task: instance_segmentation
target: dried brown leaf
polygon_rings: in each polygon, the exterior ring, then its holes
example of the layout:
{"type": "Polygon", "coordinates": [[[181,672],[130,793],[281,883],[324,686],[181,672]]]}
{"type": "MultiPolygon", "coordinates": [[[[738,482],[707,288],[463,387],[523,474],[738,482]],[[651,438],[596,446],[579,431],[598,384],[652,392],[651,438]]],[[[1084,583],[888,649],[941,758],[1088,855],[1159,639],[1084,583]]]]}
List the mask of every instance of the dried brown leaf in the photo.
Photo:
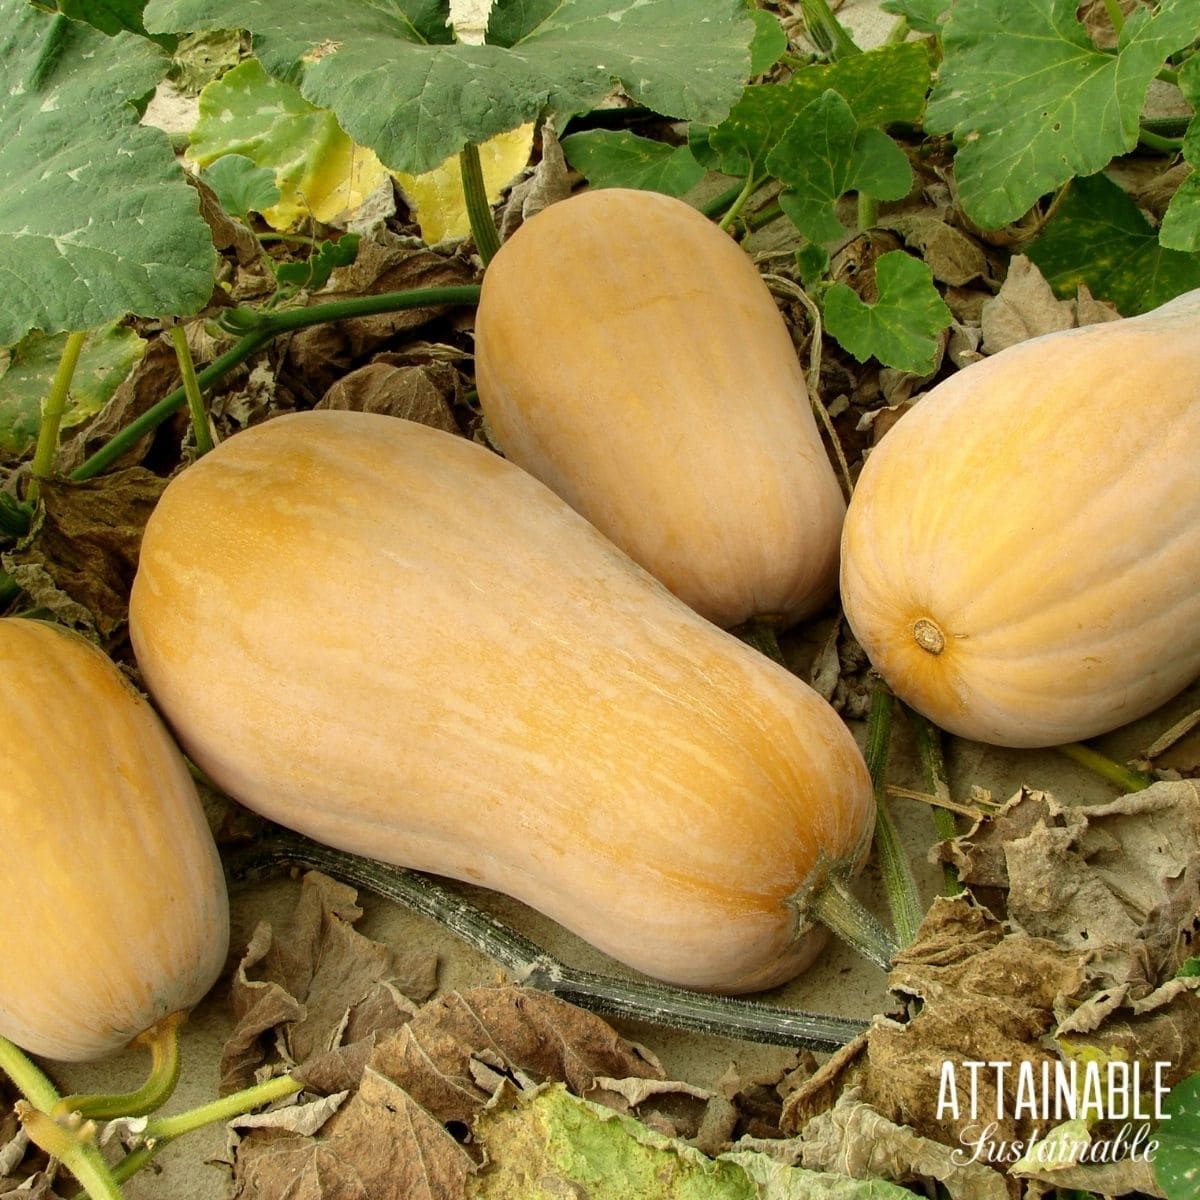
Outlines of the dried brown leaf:
{"type": "MultiPolygon", "coordinates": [[[[99,413],[61,446],[56,459],[56,471],[67,476],[119,432],[181,385],[178,363],[171,341],[163,336],[150,340],[142,357],[99,413]]],[[[119,468],[143,462],[155,438],[155,434],[151,432],[144,435],[113,463],[113,468],[119,468]]],[[[171,434],[177,445],[187,421],[186,414],[181,414],[175,432],[171,434]]]]}
{"type": "Polygon", "coordinates": [[[900,234],[906,245],[919,251],[937,281],[960,287],[979,279],[988,279],[991,273],[987,257],[980,245],[956,227],[935,216],[913,213],[886,219],[881,224],[900,234]]]}
{"type": "Polygon", "coordinates": [[[407,419],[452,433],[460,432],[450,405],[460,400],[462,391],[461,377],[454,368],[444,363],[398,366],[376,361],[351,372],[333,384],[318,403],[316,408],[370,412],[407,419]]]}
{"type": "MultiPolygon", "coordinates": [[[[422,327],[446,310],[442,307],[403,310],[315,325],[296,332],[288,342],[286,357],[288,375],[304,382],[314,403],[337,379],[358,362],[381,348],[386,340],[422,327]]],[[[387,292],[470,284],[474,279],[474,270],[467,261],[380,240],[363,240],[354,263],[334,272],[329,288],[313,298],[314,302],[325,303],[344,298],[381,294],[387,292]]]]}
{"type": "Polygon", "coordinates": [[[997,295],[982,306],[983,351],[990,355],[1017,343],[1048,333],[1072,328],[1076,322],[1072,302],[1058,299],[1040,271],[1032,261],[1023,255],[1015,255],[1010,262],[1007,276],[997,295]]]}
{"type": "Polygon", "coordinates": [[[908,1020],[878,1020],[868,1032],[866,1060],[858,1077],[862,1100],[890,1121],[909,1125],[920,1135],[957,1147],[978,1123],[978,1112],[1001,1113],[993,1134],[994,1141],[1028,1140],[1032,1128],[1026,1117],[1016,1118],[1014,1079],[1018,1064],[1029,1061],[1036,1072],[1057,1057],[1044,1046],[1064,997],[1078,992],[1083,976],[1082,956],[1047,939],[1007,933],[994,917],[966,897],[936,900],[912,945],[897,954],[889,981],[892,992],[913,1002],[908,1020]],[[966,1060],[1015,1064],[1002,1083],[984,1072],[979,1079],[977,1113],[964,1103],[957,1115],[939,1105],[943,1064],[959,1063],[959,1076],[967,1077],[966,1060]],[[1003,1101],[997,1105],[997,1086],[1003,1090],[1003,1101]]]}
{"type": "Polygon", "coordinates": [[[809,1121],[799,1139],[798,1164],[810,1169],[834,1172],[858,1179],[881,1178],[902,1184],[920,1180],[933,1180],[940,1184],[953,1200],[1008,1200],[1008,1187],[1004,1175],[983,1163],[966,1161],[961,1151],[919,1134],[907,1125],[887,1119],[850,1089],[840,1096],[835,1107],[809,1121]]]}
{"type": "Polygon", "coordinates": [[[369,1065],[397,1083],[439,1120],[468,1123],[490,1096],[475,1079],[471,1063],[480,1058],[510,1075],[563,1081],[578,1095],[590,1091],[599,1076],[662,1078],[662,1067],[634,1045],[627,1042],[601,1018],[547,994],[508,985],[451,993],[426,1004],[414,1019],[390,1037],[379,1040],[369,1065]]]}
{"type": "Polygon", "coordinates": [[[46,479],[41,484],[42,516],[30,538],[20,547],[4,556],[7,568],[24,586],[27,582],[40,603],[66,618],[68,623],[97,633],[108,644],[125,624],[128,616],[128,596],[136,568],[142,533],[166,481],[141,467],[132,467],[80,483],[46,479]],[[70,605],[63,607],[55,593],[59,593],[70,605]],[[39,581],[44,590],[37,594],[39,581]]]}
{"type": "Polygon", "coordinates": [[[436,982],[436,959],[431,954],[404,956],[357,933],[352,927],[362,914],[353,889],[316,872],[305,874],[295,911],[278,936],[266,923],[259,926],[237,971],[231,993],[237,1022],[221,1056],[221,1086],[223,1093],[248,1085],[266,1053],[260,1039],[270,1030],[280,1029],[288,1065],[310,1063],[313,1077],[302,1075],[309,1087],[316,1088],[316,1079],[334,1091],[351,1085],[368,1056],[370,1040],[405,1023],[417,1009],[414,1003],[429,996],[436,982]],[[339,1066],[330,1056],[348,1056],[348,1063],[339,1066]]]}

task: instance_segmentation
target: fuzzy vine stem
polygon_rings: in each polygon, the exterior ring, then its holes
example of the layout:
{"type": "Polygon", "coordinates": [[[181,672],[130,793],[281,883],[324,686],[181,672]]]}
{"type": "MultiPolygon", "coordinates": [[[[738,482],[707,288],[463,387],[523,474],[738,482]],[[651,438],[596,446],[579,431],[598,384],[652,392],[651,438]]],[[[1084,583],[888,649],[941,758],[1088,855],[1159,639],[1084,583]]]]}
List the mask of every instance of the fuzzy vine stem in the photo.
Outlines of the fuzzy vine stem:
{"type": "Polygon", "coordinates": [[[895,939],[882,924],[850,891],[844,879],[830,873],[819,889],[812,894],[809,904],[812,917],[862,956],[884,970],[889,970],[898,947],[895,939]]]}
{"type": "Polygon", "coordinates": [[[1112,783],[1126,792],[1134,792],[1146,789],[1154,782],[1153,778],[1138,771],[1133,770],[1111,759],[1083,743],[1076,742],[1055,746],[1057,752],[1112,783]]]}
{"type": "Polygon", "coordinates": [[[867,1022],[856,1018],[787,1009],[757,1001],[699,993],[642,979],[618,979],[563,964],[527,938],[438,883],[418,873],[323,846],[283,829],[229,859],[231,878],[249,879],[283,866],[317,870],[402,905],[433,920],[503,966],[517,982],[554,995],[605,1016],[645,1021],[670,1027],[770,1044],[831,1050],[849,1042],[867,1027],[867,1022]]]}
{"type": "Polygon", "coordinates": [[[84,1123],[77,1126],[57,1120],[50,1114],[59,1102],[59,1095],[49,1078],[12,1042],[0,1036],[0,1066],[25,1098],[16,1105],[16,1113],[24,1129],[32,1141],[47,1153],[58,1159],[74,1176],[91,1200],[123,1200],[119,1185],[94,1143],[94,1126],[84,1123]]]}
{"type": "Polygon", "coordinates": [[[468,142],[459,153],[459,162],[465,203],[475,245],[485,268],[500,248],[499,237],[487,198],[486,189],[478,147],[473,143],[468,142]]]}
{"type": "Polygon", "coordinates": [[[740,639],[779,665],[786,667],[788,666],[778,640],[776,627],[770,622],[755,618],[734,631],[740,639]]]}
{"type": "Polygon", "coordinates": [[[58,1100],[50,1114],[57,1117],[75,1113],[84,1118],[98,1120],[142,1116],[157,1110],[171,1097],[178,1082],[181,1064],[178,1031],[186,1016],[185,1012],[177,1012],[169,1015],[135,1039],[132,1045],[143,1046],[150,1051],[151,1064],[146,1081],[134,1092],[111,1094],[72,1094],[58,1100]]]}
{"type": "Polygon", "coordinates": [[[208,1125],[228,1120],[299,1092],[303,1085],[291,1075],[277,1076],[184,1112],[148,1121],[139,1136],[142,1144],[115,1164],[110,1173],[121,1184],[141,1169],[162,1149],[173,1140],[208,1125]]]}
{"type": "MultiPolygon", "coordinates": [[[[935,802],[931,810],[936,835],[941,842],[954,839],[958,833],[954,812],[951,808],[952,799],[943,751],[941,731],[923,716],[905,705],[903,709],[913,734],[926,787],[935,802]],[[945,803],[945,807],[939,806],[938,801],[945,803]]],[[[950,863],[943,863],[943,895],[950,897],[958,895],[963,889],[956,870],[950,863]]]]}
{"type": "Polygon", "coordinates": [[[873,786],[876,803],[875,841],[886,893],[900,945],[907,946],[914,940],[922,918],[922,909],[918,890],[911,866],[892,817],[886,789],[886,772],[891,733],[894,698],[881,679],[874,684],[866,735],[866,760],[873,786]]]}
{"type": "MultiPolygon", "coordinates": [[[[279,334],[320,323],[422,307],[477,304],[480,290],[476,284],[377,294],[299,308],[262,313],[249,309],[234,309],[225,314],[225,321],[243,335],[236,344],[197,374],[197,382],[203,390],[249,358],[279,334]]],[[[185,390],[181,387],[169,394],[116,435],[72,472],[70,478],[75,481],[87,480],[97,475],[180,408],[186,401],[185,390]]]]}
{"type": "Polygon", "coordinates": [[[213,443],[203,399],[194,364],[183,325],[176,322],[170,326],[171,337],[182,379],[182,386],[188,407],[198,454],[203,455],[213,449],[213,443]]]}
{"type": "Polygon", "coordinates": [[[752,170],[747,176],[733,201],[725,211],[718,222],[718,227],[726,231],[730,230],[746,204],[760,185],[761,181],[752,170]]]}
{"type": "Polygon", "coordinates": [[[54,457],[58,448],[60,426],[66,409],[70,387],[86,337],[86,331],[68,334],[49,392],[44,402],[39,427],[39,432],[31,467],[34,480],[46,478],[52,473],[54,457]]]}

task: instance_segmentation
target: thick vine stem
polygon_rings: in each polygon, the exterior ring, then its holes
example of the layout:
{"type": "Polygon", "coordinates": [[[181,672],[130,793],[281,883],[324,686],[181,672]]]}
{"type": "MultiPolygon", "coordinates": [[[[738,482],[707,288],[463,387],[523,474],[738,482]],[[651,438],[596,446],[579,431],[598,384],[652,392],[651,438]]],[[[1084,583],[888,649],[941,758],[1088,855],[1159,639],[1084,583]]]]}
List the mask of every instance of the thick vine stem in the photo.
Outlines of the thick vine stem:
{"type": "Polygon", "coordinates": [[[1126,792],[1134,792],[1146,789],[1153,784],[1154,778],[1118,763],[1083,743],[1067,743],[1054,748],[1061,754],[1112,783],[1126,792]]]}
{"type": "Polygon", "coordinates": [[[809,910],[813,919],[823,925],[862,956],[885,971],[890,970],[892,961],[899,948],[894,937],[872,913],[850,892],[844,879],[831,873],[820,887],[809,897],[809,910]]]}
{"type": "Polygon", "coordinates": [[[122,1200],[121,1189],[93,1141],[94,1125],[69,1119],[59,1120],[50,1114],[59,1102],[59,1096],[52,1082],[14,1043],[0,1036],[0,1067],[9,1077],[25,1098],[15,1106],[16,1115],[32,1142],[60,1161],[75,1177],[91,1200],[122,1200]]]}
{"type": "Polygon", "coordinates": [[[52,1115],[77,1114],[84,1118],[99,1120],[141,1116],[154,1112],[169,1100],[178,1082],[181,1066],[178,1031],[187,1016],[183,1011],[169,1015],[135,1039],[132,1045],[145,1046],[150,1052],[151,1066],[145,1083],[135,1091],[122,1094],[76,1094],[63,1097],[53,1108],[52,1115]]]}
{"type": "Polygon", "coordinates": [[[755,618],[733,631],[739,638],[779,665],[787,667],[787,663],[779,643],[776,628],[772,623],[755,618]]]}
{"type": "Polygon", "coordinates": [[[910,863],[892,818],[886,787],[886,770],[894,702],[891,692],[881,680],[874,685],[867,729],[866,761],[873,785],[876,802],[875,842],[890,910],[901,946],[909,945],[914,940],[923,915],[919,894],[910,863]]]}
{"type": "Polygon", "coordinates": [[[38,436],[31,467],[34,482],[51,474],[55,454],[58,447],[59,433],[69,394],[70,387],[86,337],[86,332],[72,332],[67,337],[49,392],[43,405],[38,436]]]}
{"type": "MultiPolygon", "coordinates": [[[[279,334],[320,323],[413,308],[477,303],[480,290],[477,285],[462,285],[381,294],[268,313],[239,309],[231,311],[241,315],[239,330],[244,334],[236,344],[196,375],[198,386],[204,390],[250,357],[279,334]]],[[[116,435],[71,473],[72,481],[82,481],[98,475],[147,433],[155,429],[186,402],[185,389],[180,387],[165,397],[116,435]]]]}
{"type": "MultiPolygon", "coordinates": [[[[913,733],[926,786],[935,800],[931,811],[936,835],[942,842],[954,839],[958,834],[939,730],[923,716],[905,705],[903,710],[913,733]]],[[[948,897],[958,895],[963,889],[955,868],[946,862],[943,866],[943,894],[948,897]]]]}
{"type": "Polygon", "coordinates": [[[213,441],[194,364],[183,325],[175,323],[170,326],[171,337],[182,379],[182,385],[189,410],[197,451],[201,456],[213,449],[213,441]]]}
{"type": "Polygon", "coordinates": [[[142,1145],[117,1162],[111,1170],[113,1178],[120,1184],[142,1168],[169,1143],[179,1137],[210,1124],[226,1121],[299,1092],[303,1085],[289,1075],[277,1076],[184,1112],[149,1121],[140,1135],[142,1145]]]}
{"type": "Polygon", "coordinates": [[[485,268],[500,248],[499,237],[487,198],[479,152],[475,143],[466,143],[459,155],[459,162],[465,203],[475,245],[485,268]]]}
{"type": "Polygon", "coordinates": [[[331,849],[281,830],[259,844],[239,853],[228,863],[233,879],[250,878],[283,866],[314,869],[398,903],[432,919],[505,967],[515,980],[601,1014],[763,1043],[831,1050],[849,1042],[868,1026],[862,1019],[787,1009],[756,1001],[698,993],[642,979],[620,979],[566,966],[534,943],[433,880],[418,873],[331,849]]]}

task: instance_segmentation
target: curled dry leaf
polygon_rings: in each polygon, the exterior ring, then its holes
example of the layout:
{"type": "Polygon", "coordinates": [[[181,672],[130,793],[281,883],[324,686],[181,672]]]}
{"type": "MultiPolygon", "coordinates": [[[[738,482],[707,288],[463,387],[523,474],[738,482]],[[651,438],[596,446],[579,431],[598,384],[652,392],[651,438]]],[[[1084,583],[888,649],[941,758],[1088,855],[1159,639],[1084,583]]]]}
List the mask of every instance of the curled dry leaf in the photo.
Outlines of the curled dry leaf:
{"type": "Polygon", "coordinates": [[[1087,954],[1090,991],[1107,993],[1111,1008],[1126,1001],[1142,1001],[1173,976],[1193,949],[1200,915],[1200,782],[1163,782],[1103,805],[1085,806],[1062,805],[1047,793],[1022,790],[994,817],[985,817],[968,833],[944,850],[966,883],[1005,890],[1009,918],[1017,929],[1087,954]]]}
{"type": "Polygon", "coordinates": [[[277,933],[269,925],[260,923],[238,968],[231,992],[237,1022],[221,1057],[221,1089],[223,1094],[249,1085],[265,1056],[264,1035],[275,1031],[286,1054],[286,1065],[309,1064],[312,1087],[318,1077],[329,1091],[350,1087],[363,1067],[374,1038],[408,1020],[436,985],[436,959],[430,954],[402,955],[355,932],[352,924],[362,916],[354,890],[314,871],[305,874],[296,908],[286,926],[277,933]]]}
{"type": "MultiPolygon", "coordinates": [[[[379,349],[387,340],[422,327],[446,310],[442,308],[420,308],[377,314],[317,325],[299,330],[289,339],[286,359],[288,376],[304,380],[314,391],[313,402],[359,360],[379,349]]],[[[334,271],[329,287],[313,298],[314,304],[403,290],[465,285],[474,282],[474,270],[468,262],[424,249],[416,249],[388,240],[362,240],[354,263],[334,271]]]]}
{"type": "Polygon", "coordinates": [[[954,1200],[1007,1200],[1008,1186],[1003,1175],[984,1162],[972,1161],[962,1150],[917,1134],[912,1128],[887,1119],[859,1098],[857,1088],[844,1091],[833,1108],[809,1121],[800,1137],[783,1144],[801,1165],[813,1170],[837,1172],[861,1179],[880,1177],[900,1183],[916,1180],[936,1180],[954,1200]]]}
{"type": "Polygon", "coordinates": [[[1046,939],[1006,933],[1000,921],[965,896],[936,900],[913,943],[896,957],[889,983],[892,992],[910,1003],[907,1020],[879,1019],[866,1034],[863,1048],[847,1047],[839,1056],[837,1074],[820,1072],[785,1103],[782,1123],[785,1132],[800,1132],[806,1115],[823,1106],[813,1104],[814,1091],[824,1098],[846,1086],[858,1086],[861,1098],[889,1121],[910,1125],[916,1133],[956,1148],[973,1144],[994,1112],[1003,1114],[987,1135],[993,1142],[1027,1140],[1034,1128],[1028,1119],[1015,1117],[1015,1065],[1030,1062],[1036,1071],[1057,1059],[1043,1044],[1053,1030],[1062,997],[1076,994],[1083,978],[1083,956],[1046,939]],[[968,1081],[971,1073],[963,1064],[971,1060],[1015,1064],[1004,1080],[982,1072],[973,1099],[963,1087],[957,1107],[943,1105],[942,1078],[946,1062],[956,1064],[956,1079],[968,1081]]]}
{"type": "Polygon", "coordinates": [[[167,481],[140,467],[129,467],[80,484],[47,479],[41,483],[42,516],[31,536],[18,548],[4,556],[5,567],[39,605],[51,609],[68,624],[95,633],[107,644],[124,627],[128,612],[127,600],[145,524],[167,481]]]}
{"type": "Polygon", "coordinates": [[[1037,266],[1024,255],[1015,255],[1010,262],[1007,276],[997,295],[982,306],[983,351],[990,355],[1017,343],[1048,333],[1072,328],[1076,323],[1072,302],[1058,299],[1037,266]]]}
{"type": "Polygon", "coordinates": [[[396,365],[377,360],[348,373],[332,385],[318,403],[316,408],[371,412],[407,419],[452,433],[460,432],[451,407],[460,400],[463,390],[461,376],[451,365],[442,362],[414,365],[396,365]]]}
{"type": "MultiPolygon", "coordinates": [[[[180,386],[178,361],[169,337],[159,336],[150,341],[144,354],[101,411],[84,427],[63,443],[56,458],[56,471],[68,475],[119,432],[131,424],[167,395],[180,386]]],[[[114,469],[141,463],[148,453],[155,438],[155,433],[147,433],[113,463],[114,469]]],[[[179,418],[177,442],[187,421],[186,413],[179,418]]]]}

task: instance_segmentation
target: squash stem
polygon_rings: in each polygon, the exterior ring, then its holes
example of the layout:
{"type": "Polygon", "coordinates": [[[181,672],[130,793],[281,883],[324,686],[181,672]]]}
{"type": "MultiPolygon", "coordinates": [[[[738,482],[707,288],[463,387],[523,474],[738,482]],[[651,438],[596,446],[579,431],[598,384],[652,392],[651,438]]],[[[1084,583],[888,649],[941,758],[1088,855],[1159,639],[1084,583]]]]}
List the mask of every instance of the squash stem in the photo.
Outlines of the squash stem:
{"type": "Polygon", "coordinates": [[[171,325],[171,337],[181,375],[183,389],[190,413],[192,427],[198,454],[203,455],[213,449],[213,441],[197,375],[183,325],[177,322],[171,325]]]}
{"type": "Polygon", "coordinates": [[[814,892],[810,900],[810,911],[813,917],[862,956],[885,971],[890,970],[891,962],[899,948],[894,938],[883,925],[849,890],[843,879],[830,875],[822,886],[814,892]]]}
{"type": "Polygon", "coordinates": [[[140,1135],[143,1144],[115,1164],[111,1172],[118,1183],[124,1182],[142,1168],[164,1147],[176,1138],[210,1124],[226,1121],[301,1091],[302,1084],[289,1075],[278,1076],[184,1112],[149,1121],[140,1135]]]}
{"type": "Polygon", "coordinates": [[[16,1086],[24,1098],[16,1107],[17,1116],[30,1139],[47,1153],[60,1160],[75,1177],[92,1200],[122,1200],[119,1185],[94,1143],[94,1126],[89,1123],[79,1124],[72,1121],[61,1121],[50,1115],[60,1100],[52,1081],[13,1043],[0,1036],[0,1067],[16,1086]]]}
{"type": "Polygon", "coordinates": [[[52,473],[54,459],[58,446],[62,418],[65,412],[71,384],[86,337],[86,332],[73,332],[68,335],[48,394],[44,402],[41,415],[38,438],[31,466],[34,482],[47,477],[52,473]]]}
{"type": "Polygon", "coordinates": [[[474,143],[468,142],[459,153],[459,161],[464,197],[469,221],[476,247],[485,268],[500,248],[499,237],[487,198],[486,190],[478,148],[474,143]]]}
{"type": "Polygon", "coordinates": [[[615,978],[566,966],[528,939],[434,881],[417,873],[331,849],[284,830],[228,860],[232,878],[250,878],[282,866],[318,870],[401,905],[433,920],[505,967],[515,980],[600,1014],[769,1044],[833,1051],[866,1030],[868,1022],[857,1018],[787,1009],[747,999],[699,993],[647,980],[615,978]]]}
{"type": "Polygon", "coordinates": [[[1134,792],[1146,789],[1154,782],[1153,778],[1141,772],[1133,770],[1111,759],[1083,743],[1069,743],[1055,747],[1056,751],[1119,787],[1126,792],[1134,792]]]}
{"type": "Polygon", "coordinates": [[[717,223],[721,229],[728,231],[737,219],[742,210],[759,186],[760,182],[751,169],[734,200],[717,223]]]}
{"type": "MultiPolygon", "coordinates": [[[[936,835],[940,841],[949,841],[958,836],[952,797],[943,752],[940,731],[922,715],[904,705],[903,710],[913,732],[926,786],[934,801],[931,813],[936,835]]],[[[957,896],[963,889],[956,870],[950,863],[944,863],[942,892],[945,897],[957,896]]]]}
{"type": "MultiPolygon", "coordinates": [[[[429,306],[474,304],[478,301],[480,289],[477,284],[387,293],[268,313],[245,309],[232,310],[244,336],[232,347],[196,375],[199,388],[206,389],[254,354],[279,334],[311,325],[356,317],[429,306]]],[[[185,389],[180,387],[165,397],[117,434],[70,474],[72,481],[82,481],[98,475],[147,434],[157,428],[186,402],[185,389]]]]}
{"type": "Polygon", "coordinates": [[[48,1154],[62,1163],[83,1187],[86,1194],[94,1200],[123,1200],[119,1183],[103,1158],[95,1142],[96,1125],[91,1120],[77,1125],[60,1122],[45,1112],[23,1101],[18,1101],[15,1112],[30,1140],[48,1154]]]}
{"type": "Polygon", "coordinates": [[[892,817],[886,789],[886,772],[894,702],[891,692],[881,680],[874,686],[867,730],[866,762],[872,781],[876,804],[875,841],[885,888],[892,917],[901,946],[910,945],[915,938],[923,913],[918,890],[913,872],[892,817]]]}
{"type": "Polygon", "coordinates": [[[48,1112],[59,1102],[59,1096],[51,1081],[23,1051],[8,1039],[0,1037],[0,1067],[27,1100],[38,1109],[48,1112]]]}
{"type": "Polygon", "coordinates": [[[756,649],[771,660],[784,667],[788,666],[778,640],[776,629],[772,624],[755,618],[736,630],[737,636],[747,644],[756,649]]]}
{"type": "Polygon", "coordinates": [[[157,1110],[171,1097],[177,1084],[181,1067],[178,1031],[186,1016],[182,1011],[170,1015],[134,1040],[134,1045],[144,1045],[151,1053],[151,1066],[145,1083],[135,1091],[123,1094],[76,1094],[63,1097],[50,1112],[55,1118],[75,1113],[86,1119],[108,1120],[120,1117],[142,1116],[157,1110]]]}

